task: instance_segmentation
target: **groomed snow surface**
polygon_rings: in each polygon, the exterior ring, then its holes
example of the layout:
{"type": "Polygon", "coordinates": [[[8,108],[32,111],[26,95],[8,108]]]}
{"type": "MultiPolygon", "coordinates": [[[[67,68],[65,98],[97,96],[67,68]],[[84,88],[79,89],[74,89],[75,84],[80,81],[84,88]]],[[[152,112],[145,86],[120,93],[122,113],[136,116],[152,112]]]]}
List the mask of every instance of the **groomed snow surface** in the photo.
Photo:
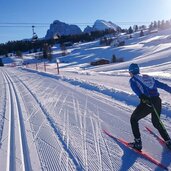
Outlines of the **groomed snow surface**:
{"type": "MultiPolygon", "coordinates": [[[[170,61],[171,41],[167,36],[171,33],[168,31],[162,33],[154,35],[150,35],[140,39],[136,38],[127,43],[127,45],[121,48],[108,47],[104,48],[98,47],[96,42],[78,45],[70,54],[73,58],[67,58],[71,60],[66,64],[61,64],[61,74],[52,73],[48,73],[17,67],[0,67],[0,74],[0,158],[0,170],[5,171],[76,171],[125,171],[129,170],[134,171],[157,171],[164,170],[112,139],[103,133],[103,128],[118,137],[129,141],[133,141],[133,137],[130,124],[130,117],[139,100],[131,90],[129,86],[129,76],[127,69],[131,62],[138,62],[142,68],[142,73],[147,73],[164,82],[171,86],[171,65],[170,61]],[[91,67],[82,62],[83,53],[88,58],[88,50],[91,56],[96,56],[100,54],[107,53],[107,48],[109,52],[127,54],[127,61],[119,64],[112,64],[96,67],[91,67]],[[79,59],[74,65],[73,61],[74,57],[79,59]],[[134,57],[131,58],[131,50],[134,57]]],[[[171,151],[160,144],[156,137],[147,132],[145,128],[146,126],[150,128],[158,135],[160,135],[152,125],[150,115],[140,121],[140,128],[142,136],[143,146],[143,150],[150,154],[154,158],[163,164],[171,171],[171,151]]],[[[161,119],[171,137],[171,94],[160,90],[163,105],[161,119]]],[[[65,56],[63,60],[67,59],[65,56]]]]}

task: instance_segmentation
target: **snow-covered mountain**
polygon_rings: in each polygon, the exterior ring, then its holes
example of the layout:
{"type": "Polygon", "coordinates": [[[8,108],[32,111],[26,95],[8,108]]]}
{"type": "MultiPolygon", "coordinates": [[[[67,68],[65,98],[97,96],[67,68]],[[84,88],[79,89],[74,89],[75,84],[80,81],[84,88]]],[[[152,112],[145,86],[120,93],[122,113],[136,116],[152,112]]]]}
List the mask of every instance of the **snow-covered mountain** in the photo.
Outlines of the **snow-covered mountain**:
{"type": "Polygon", "coordinates": [[[96,20],[93,26],[94,27],[87,26],[84,30],[84,32],[89,33],[89,32],[99,30],[100,31],[108,29],[118,30],[116,29],[121,28],[119,26],[115,24],[110,21],[108,22],[104,20],[96,20]]]}
{"type": "Polygon", "coordinates": [[[99,30],[112,29],[117,30],[117,28],[120,27],[110,21],[108,22],[104,20],[96,20],[93,27],[95,30],[99,30]]]}
{"type": "Polygon", "coordinates": [[[47,39],[49,39],[55,37],[57,35],[72,35],[81,34],[82,32],[80,28],[76,25],[70,25],[65,23],[58,20],[55,20],[50,26],[50,28],[49,28],[45,37],[47,39]]]}

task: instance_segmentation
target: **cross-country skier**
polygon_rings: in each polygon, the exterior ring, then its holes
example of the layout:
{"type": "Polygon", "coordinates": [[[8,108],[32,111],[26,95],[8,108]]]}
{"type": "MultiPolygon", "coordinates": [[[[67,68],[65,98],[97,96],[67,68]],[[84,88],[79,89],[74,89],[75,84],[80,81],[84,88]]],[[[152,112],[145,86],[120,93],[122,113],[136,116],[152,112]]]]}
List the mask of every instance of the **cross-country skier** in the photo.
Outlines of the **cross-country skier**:
{"type": "Polygon", "coordinates": [[[130,119],[132,130],[134,137],[134,142],[129,143],[130,146],[135,149],[140,150],[142,149],[142,144],[138,121],[146,116],[151,113],[151,120],[153,124],[153,125],[159,132],[162,137],[165,141],[168,148],[171,149],[171,140],[161,120],[160,121],[161,107],[161,100],[159,96],[159,93],[157,88],[160,88],[170,93],[171,93],[171,87],[157,80],[150,76],[140,74],[140,70],[138,64],[132,63],[129,67],[129,73],[131,77],[130,80],[130,85],[132,89],[135,93],[140,99],[140,102],[132,114],[130,119]]]}

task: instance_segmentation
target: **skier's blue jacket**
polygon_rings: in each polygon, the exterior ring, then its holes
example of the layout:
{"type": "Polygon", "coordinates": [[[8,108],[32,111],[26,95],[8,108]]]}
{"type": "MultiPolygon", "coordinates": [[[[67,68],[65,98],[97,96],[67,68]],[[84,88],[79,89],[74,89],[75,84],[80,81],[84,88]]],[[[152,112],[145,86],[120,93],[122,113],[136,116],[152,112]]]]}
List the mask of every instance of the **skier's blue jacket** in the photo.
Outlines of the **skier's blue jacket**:
{"type": "Polygon", "coordinates": [[[157,88],[160,88],[170,93],[171,93],[171,87],[166,84],[163,83],[159,81],[154,79],[153,77],[146,75],[136,74],[138,75],[133,75],[133,76],[130,80],[130,85],[135,94],[139,97],[141,97],[142,94],[146,95],[148,97],[152,97],[159,96],[159,93],[157,88]]]}

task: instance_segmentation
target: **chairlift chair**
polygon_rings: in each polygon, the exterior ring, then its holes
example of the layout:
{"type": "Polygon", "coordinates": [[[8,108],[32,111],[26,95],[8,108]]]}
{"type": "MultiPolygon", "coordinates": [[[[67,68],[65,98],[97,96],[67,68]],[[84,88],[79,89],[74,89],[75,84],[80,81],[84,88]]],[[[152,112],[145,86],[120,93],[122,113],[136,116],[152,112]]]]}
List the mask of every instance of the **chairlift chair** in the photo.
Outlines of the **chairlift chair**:
{"type": "Polygon", "coordinates": [[[32,42],[35,42],[38,38],[37,34],[34,32],[34,27],[36,26],[32,26],[33,35],[32,38],[32,42]]]}

